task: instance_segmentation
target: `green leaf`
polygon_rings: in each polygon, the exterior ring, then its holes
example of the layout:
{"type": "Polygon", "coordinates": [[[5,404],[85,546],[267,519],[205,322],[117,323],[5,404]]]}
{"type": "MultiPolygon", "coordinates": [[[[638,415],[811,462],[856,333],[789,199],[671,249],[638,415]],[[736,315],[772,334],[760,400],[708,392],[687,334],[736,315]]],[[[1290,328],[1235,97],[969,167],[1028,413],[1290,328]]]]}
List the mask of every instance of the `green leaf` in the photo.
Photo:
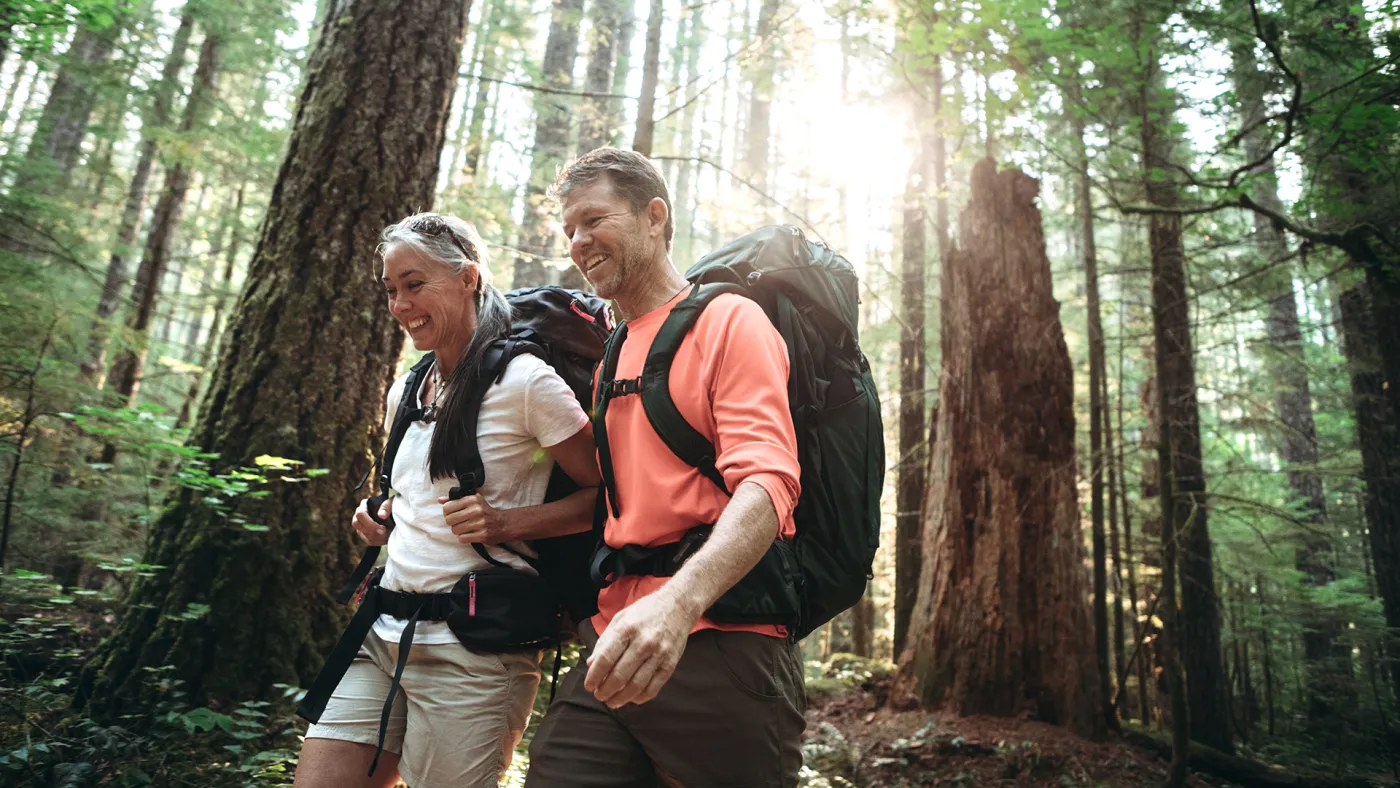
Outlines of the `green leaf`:
{"type": "Polygon", "coordinates": [[[255,532],[265,532],[270,530],[270,527],[266,525],[246,523],[241,526],[245,530],[255,532]]]}

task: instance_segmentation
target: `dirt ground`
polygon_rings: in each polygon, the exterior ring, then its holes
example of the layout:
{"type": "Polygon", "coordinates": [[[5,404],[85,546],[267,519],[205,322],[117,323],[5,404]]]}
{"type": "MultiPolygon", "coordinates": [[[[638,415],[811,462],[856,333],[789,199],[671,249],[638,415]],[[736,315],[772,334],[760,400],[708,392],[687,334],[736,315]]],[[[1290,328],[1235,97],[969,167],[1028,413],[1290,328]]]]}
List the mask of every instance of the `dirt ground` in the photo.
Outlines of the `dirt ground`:
{"type": "MultiPolygon", "coordinates": [[[[854,785],[862,788],[932,786],[1013,786],[1059,788],[1123,788],[1163,784],[1167,765],[1156,756],[1111,736],[1103,742],[1093,742],[1051,725],[1025,720],[984,717],[963,717],[920,711],[898,712],[876,707],[876,696],[858,689],[835,700],[815,705],[808,713],[807,751],[810,759],[831,786],[854,785]]],[[[1192,788],[1209,788],[1210,784],[1193,775],[1186,784],[1192,788]]]]}

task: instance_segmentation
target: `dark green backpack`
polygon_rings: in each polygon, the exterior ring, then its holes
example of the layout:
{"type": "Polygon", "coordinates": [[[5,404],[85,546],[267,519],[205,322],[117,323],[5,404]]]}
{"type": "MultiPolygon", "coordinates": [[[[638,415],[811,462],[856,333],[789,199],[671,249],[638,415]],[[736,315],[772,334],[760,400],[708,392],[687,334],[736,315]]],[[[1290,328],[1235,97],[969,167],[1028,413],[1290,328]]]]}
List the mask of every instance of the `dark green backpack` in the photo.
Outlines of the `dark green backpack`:
{"type": "MultiPolygon", "coordinates": [[[[858,346],[858,282],[851,263],[822,244],[810,242],[793,226],[769,226],[744,236],[702,258],[686,274],[698,287],[673,309],[654,340],[638,380],[614,381],[618,356],[627,331],[624,323],[607,344],[595,396],[594,426],[609,505],[620,514],[604,420],[609,399],[638,393],[652,427],[673,452],[725,490],[724,480],[715,467],[715,448],[680,415],[669,395],[669,366],[681,343],[707,305],[724,292],[746,296],[759,304],[785,341],[790,359],[789,401],[796,433],[802,491],[794,513],[796,536],[792,542],[776,541],[758,565],[706,613],[720,623],[776,623],[789,626],[800,638],[859,601],[864,592],[879,538],[879,505],[885,465],[881,408],[868,362],[858,346]]],[[[649,548],[631,545],[616,549],[604,545],[595,557],[593,575],[602,584],[621,574],[671,575],[709,534],[709,525],[692,530],[678,544],[649,548]]]]}

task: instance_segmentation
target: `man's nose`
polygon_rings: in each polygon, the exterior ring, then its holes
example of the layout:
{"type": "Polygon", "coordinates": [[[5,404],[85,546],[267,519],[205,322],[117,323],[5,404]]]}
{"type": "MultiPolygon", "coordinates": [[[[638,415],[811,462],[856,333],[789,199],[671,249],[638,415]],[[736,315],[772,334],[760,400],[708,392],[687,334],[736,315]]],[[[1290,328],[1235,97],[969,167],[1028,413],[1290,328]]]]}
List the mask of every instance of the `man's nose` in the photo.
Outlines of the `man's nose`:
{"type": "Polygon", "coordinates": [[[590,239],[590,236],[584,227],[576,228],[570,240],[570,255],[577,260],[590,239]]]}

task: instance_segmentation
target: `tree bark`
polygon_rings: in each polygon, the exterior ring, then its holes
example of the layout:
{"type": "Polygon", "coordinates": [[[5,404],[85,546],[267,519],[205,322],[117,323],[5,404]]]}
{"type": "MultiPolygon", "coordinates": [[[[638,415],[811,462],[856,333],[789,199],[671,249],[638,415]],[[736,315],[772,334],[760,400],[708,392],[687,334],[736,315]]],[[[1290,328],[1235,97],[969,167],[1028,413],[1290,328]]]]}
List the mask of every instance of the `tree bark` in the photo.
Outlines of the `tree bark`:
{"type": "Polygon", "coordinates": [[[1106,731],[1094,666],[1075,481],[1073,394],[1070,362],[1053,295],[1040,215],[1034,204],[1038,182],[1016,171],[997,174],[995,162],[983,159],[973,168],[971,201],[959,221],[961,244],[945,258],[942,278],[942,377],[925,512],[921,582],[901,672],[913,679],[915,694],[928,706],[940,706],[958,714],[1024,715],[1094,736],[1106,731]]]}
{"type": "Polygon", "coordinates": [[[147,705],[157,693],[142,667],[174,666],[164,677],[183,681],[193,700],[265,697],[276,682],[308,684],[346,619],[331,596],[353,564],[356,547],[345,526],[354,498],[352,490],[381,438],[382,401],[403,341],[369,269],[383,226],[431,203],[459,61],[468,4],[455,0],[349,0],[334,11],[337,22],[324,28],[311,55],[288,146],[249,266],[249,274],[189,443],[220,456],[208,468],[218,474],[253,465],[261,455],[292,458],[330,473],[295,484],[270,482],[265,498],[235,497],[223,513],[190,488],[179,490],[152,529],[145,561],[166,568],[136,582],[127,611],[81,675],[78,701],[111,718],[147,705]],[[225,513],[267,528],[257,533],[235,525],[225,513]],[[208,606],[202,617],[182,616],[193,602],[208,606]]]}
{"type": "MultiPolygon", "coordinates": [[[[1213,572],[1201,445],[1181,216],[1162,213],[1149,217],[1149,244],[1151,256],[1153,318],[1161,433],[1159,447],[1163,539],[1179,549],[1181,615],[1180,644],[1186,675],[1187,701],[1193,719],[1192,738],[1227,753],[1232,751],[1228,690],[1221,660],[1220,619],[1213,572]]],[[[1168,209],[1179,206],[1177,187],[1167,174],[1173,172],[1171,127],[1174,97],[1164,86],[1156,61],[1150,61],[1139,104],[1145,190],[1149,204],[1168,209]]]]}
{"type": "MultiPolygon", "coordinates": [[[[150,341],[149,333],[174,237],[178,231],[195,164],[188,158],[197,151],[199,134],[207,126],[216,102],[221,65],[221,37],[211,29],[202,44],[191,93],[179,130],[181,135],[194,135],[195,143],[166,172],[160,197],[154,210],[134,288],[135,308],[126,325],[130,344],[114,361],[108,373],[106,386],[112,400],[120,406],[132,407],[135,403],[150,341]]],[[[102,462],[111,463],[116,453],[115,444],[107,444],[102,453],[102,462]]]]}
{"type": "Polygon", "coordinates": [[[654,119],[656,91],[659,81],[659,71],[661,32],[664,16],[664,3],[660,0],[652,0],[648,21],[644,57],[643,74],[638,112],[632,146],[633,150],[647,156],[651,156],[654,134],[654,119]]]}
{"type": "Polygon", "coordinates": [[[26,152],[26,165],[17,184],[18,188],[33,188],[42,181],[67,185],[78,160],[107,62],[114,48],[121,28],[119,23],[115,22],[102,29],[80,27],[65,55],[26,152]]]}
{"type": "Polygon", "coordinates": [[[927,266],[926,213],[926,160],[921,147],[910,166],[904,194],[900,315],[900,389],[898,463],[896,467],[896,529],[893,650],[896,659],[902,659],[906,646],[910,620],[919,592],[921,563],[921,510],[927,477],[926,418],[927,412],[925,358],[925,273],[927,266]]]}
{"type": "Polygon", "coordinates": [[[1382,367],[1375,325],[1378,319],[1364,287],[1354,287],[1340,296],[1340,314],[1358,438],[1361,449],[1362,475],[1365,482],[1365,510],[1375,581],[1389,635],[1384,647],[1390,662],[1392,686],[1399,702],[1400,696],[1400,634],[1400,429],[1386,403],[1385,394],[1386,379],[1382,367]]]}
{"type": "MultiPolygon", "coordinates": [[[[557,241],[549,229],[548,216],[552,211],[545,196],[547,188],[553,181],[558,167],[565,162],[571,120],[569,107],[561,103],[562,96],[536,92],[534,103],[536,123],[531,159],[531,177],[526,189],[525,219],[522,229],[524,255],[516,257],[512,287],[538,286],[549,283],[543,259],[551,256],[557,241]]],[[[572,90],[572,77],[579,44],[579,23],[584,0],[553,0],[550,25],[542,70],[545,87],[561,90],[572,90]]]]}

